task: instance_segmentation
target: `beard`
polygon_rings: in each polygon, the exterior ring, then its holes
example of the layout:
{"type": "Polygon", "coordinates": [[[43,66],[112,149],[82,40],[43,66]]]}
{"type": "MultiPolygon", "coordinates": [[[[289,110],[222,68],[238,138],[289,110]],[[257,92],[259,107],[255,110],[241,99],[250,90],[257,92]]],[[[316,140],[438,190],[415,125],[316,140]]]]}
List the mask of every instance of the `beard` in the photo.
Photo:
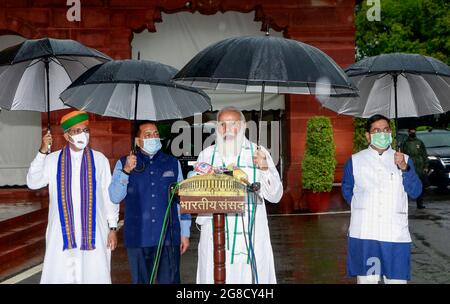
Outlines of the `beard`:
{"type": "Polygon", "coordinates": [[[236,135],[231,132],[227,132],[223,134],[217,133],[216,139],[218,151],[222,159],[225,163],[225,165],[229,165],[230,163],[234,163],[240,152],[245,138],[245,127],[242,127],[236,135]]]}

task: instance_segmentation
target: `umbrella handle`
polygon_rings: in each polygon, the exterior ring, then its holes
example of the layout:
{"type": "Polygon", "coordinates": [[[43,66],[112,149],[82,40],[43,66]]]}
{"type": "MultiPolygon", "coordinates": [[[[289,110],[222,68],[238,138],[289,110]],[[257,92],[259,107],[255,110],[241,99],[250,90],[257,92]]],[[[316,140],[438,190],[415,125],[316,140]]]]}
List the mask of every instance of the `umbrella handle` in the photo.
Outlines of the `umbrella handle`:
{"type": "MultiPolygon", "coordinates": [[[[48,148],[47,152],[50,153],[51,151],[51,144],[48,144],[48,148]]],[[[47,133],[48,134],[50,134],[50,130],[48,128],[47,133]]]]}

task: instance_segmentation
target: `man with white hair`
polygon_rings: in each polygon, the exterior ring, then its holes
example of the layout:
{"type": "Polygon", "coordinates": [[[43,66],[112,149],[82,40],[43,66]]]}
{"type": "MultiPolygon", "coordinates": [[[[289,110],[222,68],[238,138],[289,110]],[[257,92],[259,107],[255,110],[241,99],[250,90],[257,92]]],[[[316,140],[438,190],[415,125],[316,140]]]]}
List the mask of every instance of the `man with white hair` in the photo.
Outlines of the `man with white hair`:
{"type": "MultiPolygon", "coordinates": [[[[200,153],[197,162],[203,162],[208,163],[215,167],[237,167],[247,173],[249,183],[260,182],[261,188],[257,196],[248,195],[245,207],[245,214],[229,214],[225,216],[226,244],[226,284],[252,283],[267,284],[276,283],[275,269],[265,205],[263,198],[273,203],[279,203],[283,193],[283,187],[278,172],[268,151],[249,141],[245,136],[246,125],[245,118],[241,111],[233,107],[227,107],[218,112],[217,119],[216,144],[207,148],[200,153]]],[[[214,283],[213,238],[212,215],[198,215],[196,222],[201,228],[200,239],[198,250],[197,283],[214,283]]]]}

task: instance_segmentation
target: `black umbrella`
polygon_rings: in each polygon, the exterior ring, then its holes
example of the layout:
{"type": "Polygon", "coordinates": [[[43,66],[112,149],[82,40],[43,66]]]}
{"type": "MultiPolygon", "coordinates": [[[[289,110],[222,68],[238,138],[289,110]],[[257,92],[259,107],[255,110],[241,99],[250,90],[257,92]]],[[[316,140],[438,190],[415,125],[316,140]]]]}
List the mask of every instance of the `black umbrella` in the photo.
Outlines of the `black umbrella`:
{"type": "Polygon", "coordinates": [[[50,131],[50,111],[61,109],[65,107],[59,98],[59,94],[74,80],[84,72],[93,66],[112,59],[95,49],[87,47],[76,41],[47,38],[28,40],[8,48],[0,52],[0,107],[9,110],[27,110],[43,112],[47,112],[48,122],[48,127],[50,131]]]}
{"type": "MultiPolygon", "coordinates": [[[[173,83],[170,79],[178,72],[175,68],[158,62],[139,60],[114,60],[94,67],[84,73],[69,86],[60,96],[64,103],[75,108],[105,116],[134,120],[134,127],[136,132],[136,120],[150,120],[154,121],[184,118],[199,113],[209,110],[211,106],[209,98],[205,93],[200,90],[173,83]]],[[[130,142],[133,148],[133,134],[130,142]]]]}
{"type": "Polygon", "coordinates": [[[264,105],[264,93],[321,95],[325,94],[332,97],[351,96],[357,96],[356,89],[343,71],[332,59],[319,49],[298,41],[266,35],[267,36],[256,36],[236,37],[223,40],[208,47],[199,53],[174,77],[174,81],[187,85],[204,89],[237,91],[247,93],[261,93],[260,120],[262,119],[262,113],[264,105]]]}
{"type": "Polygon", "coordinates": [[[381,114],[389,118],[394,118],[397,131],[399,117],[415,117],[443,113],[450,111],[450,67],[444,63],[434,58],[417,54],[391,53],[366,58],[350,66],[346,70],[347,75],[354,81],[360,92],[360,97],[346,99],[342,102],[323,102],[324,106],[338,113],[364,117],[369,117],[375,114],[381,114]]]}

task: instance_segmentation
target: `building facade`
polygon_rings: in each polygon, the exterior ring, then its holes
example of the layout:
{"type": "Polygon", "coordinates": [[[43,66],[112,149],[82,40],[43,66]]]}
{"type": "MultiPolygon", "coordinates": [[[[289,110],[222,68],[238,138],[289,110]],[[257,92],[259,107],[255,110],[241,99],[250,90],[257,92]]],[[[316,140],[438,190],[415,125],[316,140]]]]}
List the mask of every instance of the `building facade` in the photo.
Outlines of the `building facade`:
{"type": "MultiPolygon", "coordinates": [[[[9,34],[19,35],[29,39],[48,37],[66,39],[73,39],[107,54],[115,59],[131,59],[131,43],[134,33],[138,33],[146,29],[151,32],[156,32],[155,22],[164,22],[160,13],[197,12],[207,15],[230,11],[247,13],[254,11],[256,21],[262,22],[262,28],[270,27],[283,33],[286,38],[295,39],[319,48],[330,56],[343,68],[353,63],[355,56],[355,33],[354,18],[355,0],[207,0],[194,0],[190,1],[170,0],[90,0],[68,1],[81,3],[81,20],[72,22],[66,18],[67,12],[71,7],[65,0],[1,0],[0,5],[0,35],[9,34]]],[[[321,107],[314,97],[299,95],[286,96],[286,128],[284,132],[287,145],[284,181],[285,193],[280,205],[280,212],[287,213],[304,207],[301,197],[301,163],[305,149],[306,125],[308,118],[314,115],[324,115],[330,117],[333,124],[336,149],[336,156],[338,163],[334,181],[339,182],[342,176],[343,163],[351,155],[353,130],[352,118],[338,115],[321,107]]],[[[104,153],[112,164],[121,156],[129,153],[131,124],[124,120],[92,115],[91,119],[92,135],[92,147],[104,153]]],[[[58,126],[60,118],[68,111],[63,110],[51,113],[51,125],[58,126]]],[[[55,135],[55,148],[59,148],[64,144],[60,128],[53,128],[55,135]]],[[[42,114],[42,125],[44,129],[47,124],[47,116],[42,114]]]]}

